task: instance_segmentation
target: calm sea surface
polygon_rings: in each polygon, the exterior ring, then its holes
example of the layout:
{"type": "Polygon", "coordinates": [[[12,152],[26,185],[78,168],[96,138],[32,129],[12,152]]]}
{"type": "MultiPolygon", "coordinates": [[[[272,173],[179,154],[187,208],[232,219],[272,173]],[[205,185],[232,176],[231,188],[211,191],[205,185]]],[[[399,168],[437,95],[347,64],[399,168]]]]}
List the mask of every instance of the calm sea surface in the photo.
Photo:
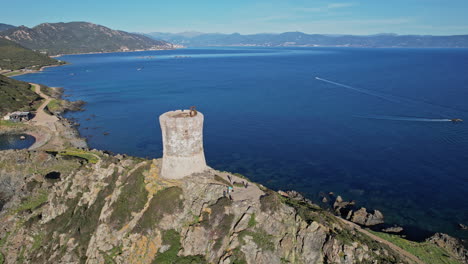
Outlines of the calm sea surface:
{"type": "Polygon", "coordinates": [[[87,138],[91,147],[144,157],[158,157],[162,155],[161,134],[157,118],[162,112],[194,106],[205,115],[205,151],[208,164],[217,169],[240,173],[271,188],[284,190],[295,189],[318,201],[320,192],[334,192],[348,199],[355,199],[360,206],[381,210],[386,217],[386,222],[409,226],[418,226],[426,230],[446,232],[461,237],[468,237],[467,231],[457,230],[457,223],[468,223],[468,49],[363,49],[341,48],[207,48],[163,51],[63,56],[59,59],[72,63],[66,66],[46,69],[43,73],[19,76],[18,79],[64,88],[70,100],[86,100],[86,111],[67,114],[81,122],[80,133],[87,138]],[[466,123],[452,123],[451,118],[466,119],[466,123]]]}

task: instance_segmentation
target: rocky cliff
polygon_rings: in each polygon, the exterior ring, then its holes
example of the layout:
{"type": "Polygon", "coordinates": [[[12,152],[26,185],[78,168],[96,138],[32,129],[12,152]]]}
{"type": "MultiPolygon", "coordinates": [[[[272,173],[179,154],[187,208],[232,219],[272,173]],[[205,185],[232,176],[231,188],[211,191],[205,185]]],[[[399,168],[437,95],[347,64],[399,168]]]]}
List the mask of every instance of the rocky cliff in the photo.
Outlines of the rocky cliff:
{"type": "Polygon", "coordinates": [[[166,180],[159,176],[160,160],[148,160],[120,155],[114,156],[99,151],[70,150],[58,152],[12,150],[0,152],[0,196],[2,208],[0,215],[0,263],[87,263],[414,263],[422,263],[384,243],[380,243],[361,229],[309,203],[281,196],[273,191],[235,175],[210,169],[204,172],[179,180],[166,180]],[[233,192],[228,192],[228,186],[233,186],[233,192]]]}
{"type": "Polygon", "coordinates": [[[5,263],[411,263],[411,260],[385,244],[379,243],[356,228],[314,205],[283,197],[266,188],[234,175],[210,169],[202,173],[179,180],[165,180],[159,176],[160,160],[148,160],[124,156],[112,156],[100,151],[71,151],[55,152],[10,150],[0,154],[0,188],[3,207],[0,216],[0,251],[5,263]],[[227,193],[227,186],[233,186],[233,192],[227,193]]]}

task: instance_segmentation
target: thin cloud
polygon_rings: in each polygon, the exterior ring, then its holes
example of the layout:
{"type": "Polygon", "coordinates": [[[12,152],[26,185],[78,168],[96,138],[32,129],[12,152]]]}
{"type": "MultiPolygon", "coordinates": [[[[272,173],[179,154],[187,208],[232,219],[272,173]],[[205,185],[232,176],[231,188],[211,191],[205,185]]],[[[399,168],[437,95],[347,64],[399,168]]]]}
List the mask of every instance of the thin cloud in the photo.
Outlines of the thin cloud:
{"type": "Polygon", "coordinates": [[[347,8],[350,7],[355,6],[358,4],[356,3],[331,3],[325,6],[313,7],[295,8],[296,11],[309,12],[324,12],[329,11],[335,9],[347,8]]]}
{"type": "Polygon", "coordinates": [[[288,19],[295,18],[295,16],[289,15],[279,15],[277,16],[273,16],[261,17],[254,20],[255,21],[262,22],[266,22],[279,20],[283,20],[288,19]]]}
{"type": "Polygon", "coordinates": [[[357,5],[354,3],[331,3],[329,4],[328,4],[327,8],[329,9],[333,9],[342,8],[351,7],[357,5]]]}

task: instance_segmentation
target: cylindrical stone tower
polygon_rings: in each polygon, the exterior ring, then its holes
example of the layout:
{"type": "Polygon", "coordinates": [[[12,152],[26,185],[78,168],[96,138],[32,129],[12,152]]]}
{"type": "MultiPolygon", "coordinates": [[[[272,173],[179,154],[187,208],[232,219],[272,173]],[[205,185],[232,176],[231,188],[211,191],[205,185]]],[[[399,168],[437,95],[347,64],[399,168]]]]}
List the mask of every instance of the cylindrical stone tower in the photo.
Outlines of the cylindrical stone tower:
{"type": "Polygon", "coordinates": [[[204,117],[202,113],[189,110],[178,110],[164,113],[159,118],[162,132],[163,146],[163,156],[161,172],[161,177],[172,179],[179,179],[197,172],[202,172],[207,168],[204,154],[203,143],[203,125],[204,117]]]}

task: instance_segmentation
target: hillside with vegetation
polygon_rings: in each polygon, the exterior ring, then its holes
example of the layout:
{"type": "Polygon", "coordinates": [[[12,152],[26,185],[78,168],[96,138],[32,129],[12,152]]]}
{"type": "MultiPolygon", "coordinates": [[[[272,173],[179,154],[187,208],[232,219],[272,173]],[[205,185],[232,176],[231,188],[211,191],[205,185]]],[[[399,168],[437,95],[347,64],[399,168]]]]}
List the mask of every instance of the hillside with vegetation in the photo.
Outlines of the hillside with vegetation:
{"type": "Polygon", "coordinates": [[[34,108],[41,99],[35,92],[31,90],[31,87],[29,83],[24,82],[16,80],[0,75],[0,116],[13,111],[27,111],[34,110],[34,108]]]}
{"type": "Polygon", "coordinates": [[[0,35],[23,46],[36,51],[45,52],[51,55],[82,53],[130,51],[137,50],[166,49],[171,49],[172,45],[168,42],[156,40],[145,36],[111,29],[103,26],[85,22],[72,22],[68,23],[44,23],[32,28],[22,26],[1,32],[0,35]]]}
{"type": "Polygon", "coordinates": [[[23,47],[20,45],[14,42],[0,37],[0,70],[17,70],[27,68],[34,69],[38,69],[44,66],[56,65],[60,64],[60,62],[48,56],[31,50],[23,47]]]}

